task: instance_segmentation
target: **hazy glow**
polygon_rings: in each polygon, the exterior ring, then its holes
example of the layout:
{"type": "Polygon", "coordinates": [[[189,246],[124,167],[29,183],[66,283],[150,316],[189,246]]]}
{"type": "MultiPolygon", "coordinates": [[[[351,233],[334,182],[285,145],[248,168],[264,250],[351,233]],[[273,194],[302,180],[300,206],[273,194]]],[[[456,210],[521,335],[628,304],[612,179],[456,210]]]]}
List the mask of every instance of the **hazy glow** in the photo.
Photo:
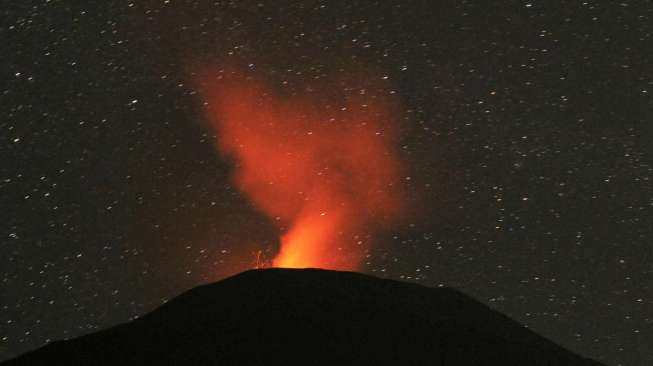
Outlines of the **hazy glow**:
{"type": "Polygon", "coordinates": [[[234,180],[239,189],[247,195],[260,210],[277,222],[283,231],[280,251],[272,264],[281,267],[313,267],[356,270],[369,247],[370,242],[356,239],[367,235],[373,226],[390,223],[399,217],[400,199],[397,186],[400,168],[392,147],[396,137],[395,106],[390,94],[379,86],[381,77],[369,78],[359,75],[349,80],[340,80],[320,89],[298,95],[284,96],[263,81],[240,72],[208,72],[203,73],[199,83],[203,92],[211,125],[218,133],[218,149],[235,161],[234,180]],[[344,90],[342,84],[360,84],[360,88],[344,90]],[[337,100],[339,104],[328,104],[329,100],[337,100]]]}

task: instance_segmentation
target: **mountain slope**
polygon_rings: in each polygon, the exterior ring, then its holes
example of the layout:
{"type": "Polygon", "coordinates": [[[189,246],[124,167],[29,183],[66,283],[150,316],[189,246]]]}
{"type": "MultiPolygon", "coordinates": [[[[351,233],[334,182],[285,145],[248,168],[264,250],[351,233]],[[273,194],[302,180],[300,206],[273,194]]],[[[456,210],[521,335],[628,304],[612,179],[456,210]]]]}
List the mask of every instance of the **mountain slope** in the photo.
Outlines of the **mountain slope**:
{"type": "Polygon", "coordinates": [[[445,288],[434,289],[413,284],[381,279],[356,273],[318,270],[267,269],[248,271],[216,283],[198,287],[179,296],[163,306],[135,321],[72,340],[57,342],[2,364],[2,366],[59,364],[80,365],[260,365],[266,364],[339,365],[473,365],[601,365],[569,352],[460,292],[445,288]]]}

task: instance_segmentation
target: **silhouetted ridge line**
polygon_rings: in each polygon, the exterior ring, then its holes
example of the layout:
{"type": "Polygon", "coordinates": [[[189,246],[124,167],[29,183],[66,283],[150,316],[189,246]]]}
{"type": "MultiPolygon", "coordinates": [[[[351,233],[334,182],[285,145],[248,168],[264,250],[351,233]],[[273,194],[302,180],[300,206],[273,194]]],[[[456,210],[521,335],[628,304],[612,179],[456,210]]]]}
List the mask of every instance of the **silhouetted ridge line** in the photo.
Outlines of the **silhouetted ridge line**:
{"type": "Polygon", "coordinates": [[[568,365],[599,366],[597,362],[577,356],[457,290],[446,288],[430,288],[415,284],[383,279],[352,272],[342,272],[313,269],[272,269],[247,271],[221,281],[191,289],[137,320],[72,340],[56,342],[7,362],[1,366],[30,365],[266,365],[273,364],[298,365],[466,365],[534,365],[561,366],[568,365]]]}

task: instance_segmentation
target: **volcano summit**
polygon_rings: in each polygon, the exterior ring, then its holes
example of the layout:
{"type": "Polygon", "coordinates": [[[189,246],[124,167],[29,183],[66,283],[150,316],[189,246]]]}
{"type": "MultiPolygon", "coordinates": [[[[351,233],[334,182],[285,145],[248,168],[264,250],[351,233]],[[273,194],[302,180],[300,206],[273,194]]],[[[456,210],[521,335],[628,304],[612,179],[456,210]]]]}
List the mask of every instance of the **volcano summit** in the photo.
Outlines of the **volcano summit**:
{"type": "Polygon", "coordinates": [[[248,271],[216,283],[201,286],[184,293],[152,312],[134,321],[76,339],[56,342],[7,362],[1,366],[34,365],[256,365],[282,364],[287,365],[500,365],[601,366],[596,362],[577,356],[499,313],[455,290],[447,288],[429,288],[414,284],[376,278],[358,273],[308,269],[266,269],[248,271]]]}

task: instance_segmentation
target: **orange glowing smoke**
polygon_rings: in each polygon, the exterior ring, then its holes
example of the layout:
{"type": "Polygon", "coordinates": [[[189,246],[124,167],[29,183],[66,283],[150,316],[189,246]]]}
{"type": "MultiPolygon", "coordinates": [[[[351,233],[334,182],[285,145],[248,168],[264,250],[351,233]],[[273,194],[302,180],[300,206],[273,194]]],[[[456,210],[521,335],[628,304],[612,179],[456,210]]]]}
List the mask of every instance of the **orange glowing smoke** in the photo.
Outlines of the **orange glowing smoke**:
{"type": "Polygon", "coordinates": [[[302,95],[284,95],[283,85],[273,86],[254,76],[232,70],[204,74],[200,80],[210,123],[218,133],[218,145],[220,152],[232,158],[235,164],[235,183],[260,210],[276,221],[282,231],[280,251],[271,264],[280,267],[315,267],[348,270],[356,270],[369,248],[369,235],[374,228],[391,223],[400,217],[399,164],[393,148],[398,130],[394,113],[396,107],[389,90],[383,88],[383,78],[360,75],[318,87],[306,88],[302,95]]]}

